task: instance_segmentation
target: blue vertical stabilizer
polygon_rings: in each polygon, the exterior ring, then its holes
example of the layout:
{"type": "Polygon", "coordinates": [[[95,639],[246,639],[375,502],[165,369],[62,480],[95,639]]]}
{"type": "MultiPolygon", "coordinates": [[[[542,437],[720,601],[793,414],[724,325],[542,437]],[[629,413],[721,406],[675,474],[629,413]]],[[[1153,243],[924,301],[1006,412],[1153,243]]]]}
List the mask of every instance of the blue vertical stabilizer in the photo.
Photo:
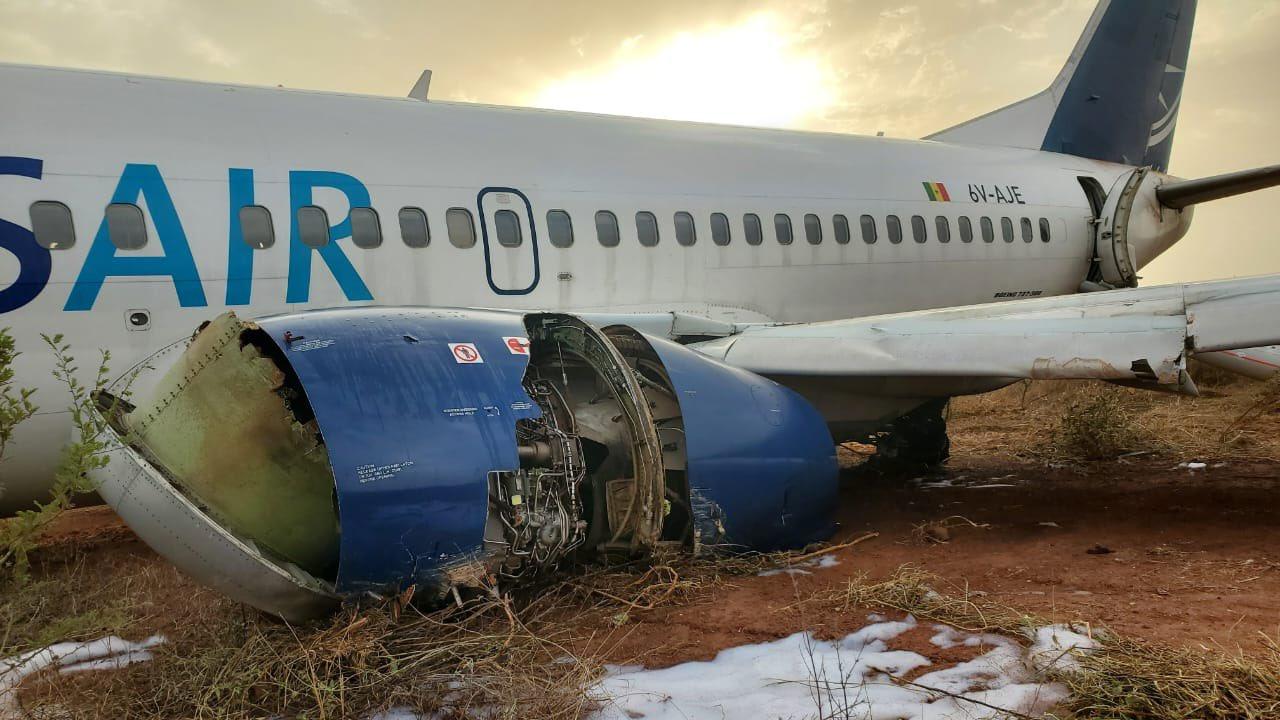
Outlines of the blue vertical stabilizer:
{"type": "Polygon", "coordinates": [[[1163,172],[1168,168],[1187,63],[1197,0],[1101,0],[1062,71],[1049,88],[1030,98],[933,135],[929,139],[959,143],[1025,147],[1132,165],[1149,165],[1163,172]]]}

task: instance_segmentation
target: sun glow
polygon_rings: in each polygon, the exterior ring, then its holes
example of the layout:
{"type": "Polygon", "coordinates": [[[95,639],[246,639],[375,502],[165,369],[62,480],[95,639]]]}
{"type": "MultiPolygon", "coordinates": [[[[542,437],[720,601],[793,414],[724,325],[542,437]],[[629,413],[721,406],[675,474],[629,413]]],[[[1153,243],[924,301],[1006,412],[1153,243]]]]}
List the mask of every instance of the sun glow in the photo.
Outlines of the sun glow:
{"type": "Polygon", "coordinates": [[[714,27],[698,32],[685,32],[653,42],[643,36],[626,39],[607,63],[588,71],[558,79],[541,90],[531,104],[540,107],[611,114],[776,127],[797,127],[838,103],[838,78],[818,55],[802,48],[802,35],[771,14],[756,14],[738,25],[714,27]]]}

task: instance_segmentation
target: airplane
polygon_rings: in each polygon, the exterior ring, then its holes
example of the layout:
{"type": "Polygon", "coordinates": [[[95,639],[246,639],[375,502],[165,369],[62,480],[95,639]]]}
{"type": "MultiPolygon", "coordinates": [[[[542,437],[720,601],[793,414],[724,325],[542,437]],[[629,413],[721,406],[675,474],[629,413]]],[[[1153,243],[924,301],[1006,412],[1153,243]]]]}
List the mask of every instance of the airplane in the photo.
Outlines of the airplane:
{"type": "Polygon", "coordinates": [[[835,442],[879,436],[880,451],[936,464],[949,452],[942,409],[949,397],[993,390],[1023,378],[1093,379],[1194,393],[1186,358],[1280,344],[1280,276],[1138,289],[1136,272],[1185,236],[1196,204],[1280,184],[1280,165],[1188,181],[1167,175],[1196,6],[1195,0],[1125,3],[1101,0],[1062,70],[1045,92],[920,140],[787,131],[443,102],[429,98],[429,72],[404,99],[215,84],[29,66],[0,66],[6,111],[0,119],[0,245],[19,261],[0,297],[0,323],[15,328],[18,384],[35,385],[43,412],[19,428],[3,468],[6,506],[27,504],[44,489],[70,425],[37,333],[57,329],[79,347],[109,349],[134,390],[127,400],[115,385],[99,402],[114,439],[110,463],[93,477],[102,495],[145,541],[188,573],[257,608],[299,620],[350,597],[413,584],[442,596],[495,579],[539,574],[583,553],[642,552],[661,546],[783,548],[826,537],[836,488],[835,442]]]}

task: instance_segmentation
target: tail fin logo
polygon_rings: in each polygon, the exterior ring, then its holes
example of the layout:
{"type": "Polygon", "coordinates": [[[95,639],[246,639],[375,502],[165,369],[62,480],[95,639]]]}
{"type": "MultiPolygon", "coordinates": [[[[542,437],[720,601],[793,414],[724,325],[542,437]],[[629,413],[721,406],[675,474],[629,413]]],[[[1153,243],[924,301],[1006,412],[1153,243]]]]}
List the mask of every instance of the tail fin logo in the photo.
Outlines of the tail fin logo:
{"type": "MultiPolygon", "coordinates": [[[[1171,105],[1166,99],[1162,91],[1158,96],[1158,102],[1165,111],[1164,115],[1151,125],[1150,137],[1147,145],[1148,149],[1155,147],[1169,138],[1173,133],[1176,123],[1181,97],[1181,83],[1178,83],[1179,88],[1171,105]]],[[[1183,74],[1185,70],[1167,63],[1165,71],[1166,75],[1171,74],[1183,74]]]]}

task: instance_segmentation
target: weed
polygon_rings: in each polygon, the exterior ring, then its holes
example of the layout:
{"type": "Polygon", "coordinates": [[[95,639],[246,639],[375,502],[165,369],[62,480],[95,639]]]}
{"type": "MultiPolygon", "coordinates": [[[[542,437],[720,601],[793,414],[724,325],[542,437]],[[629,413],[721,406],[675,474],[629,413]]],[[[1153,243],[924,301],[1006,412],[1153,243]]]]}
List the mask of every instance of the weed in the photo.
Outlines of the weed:
{"type": "MultiPolygon", "coordinates": [[[[20,354],[8,329],[0,327],[0,462],[3,462],[5,451],[17,426],[35,414],[39,409],[30,401],[35,389],[14,388],[14,379],[13,363],[20,354]]],[[[0,485],[0,495],[4,491],[0,485]]]]}
{"type": "MultiPolygon", "coordinates": [[[[20,583],[27,581],[29,566],[29,554],[46,528],[64,512],[72,507],[74,496],[94,490],[87,476],[90,471],[105,466],[108,458],[102,454],[105,444],[100,438],[101,430],[93,420],[90,391],[75,376],[79,370],[61,334],[53,336],[41,335],[54,357],[53,375],[69,389],[72,401],[68,408],[77,434],[74,441],[64,446],[59,463],[55,471],[49,500],[35,503],[34,509],[22,510],[0,527],[0,567],[11,568],[13,579],[20,583]]],[[[100,354],[93,391],[106,388],[109,371],[110,352],[103,350],[100,354]]]]}
{"type": "Polygon", "coordinates": [[[1145,434],[1135,423],[1134,413],[1128,401],[1129,390],[1100,387],[1071,402],[1060,416],[1057,427],[1050,439],[1050,451],[1056,456],[1084,460],[1112,459],[1126,452],[1142,448],[1150,444],[1145,434]]]}

